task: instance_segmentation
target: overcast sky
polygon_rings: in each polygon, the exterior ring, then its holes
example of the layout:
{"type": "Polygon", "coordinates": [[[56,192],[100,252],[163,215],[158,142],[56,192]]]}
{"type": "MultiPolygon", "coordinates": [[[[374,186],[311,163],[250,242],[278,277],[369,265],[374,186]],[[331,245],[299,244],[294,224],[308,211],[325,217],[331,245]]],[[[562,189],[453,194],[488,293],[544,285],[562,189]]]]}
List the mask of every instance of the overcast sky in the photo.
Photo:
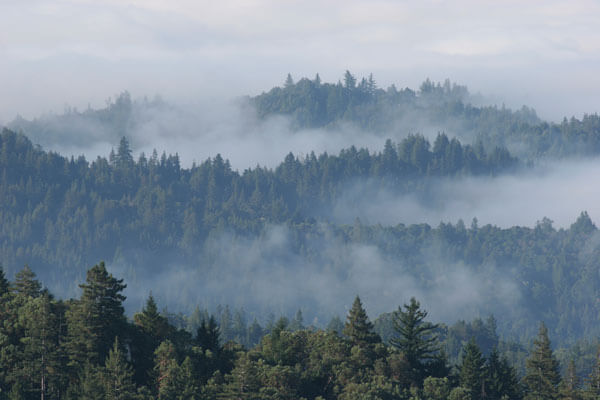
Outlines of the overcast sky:
{"type": "Polygon", "coordinates": [[[359,76],[373,72],[379,84],[385,87],[392,83],[415,88],[427,77],[437,80],[449,78],[510,106],[531,105],[545,118],[554,119],[598,111],[600,103],[600,2],[591,0],[551,1],[486,1],[480,0],[442,1],[274,0],[167,1],[151,0],[0,0],[0,122],[10,120],[18,113],[26,117],[49,111],[62,112],[65,103],[75,107],[102,106],[108,97],[127,89],[136,97],[160,93],[168,99],[183,101],[258,93],[282,82],[289,71],[296,78],[320,73],[324,81],[338,81],[347,68],[359,76]]]}

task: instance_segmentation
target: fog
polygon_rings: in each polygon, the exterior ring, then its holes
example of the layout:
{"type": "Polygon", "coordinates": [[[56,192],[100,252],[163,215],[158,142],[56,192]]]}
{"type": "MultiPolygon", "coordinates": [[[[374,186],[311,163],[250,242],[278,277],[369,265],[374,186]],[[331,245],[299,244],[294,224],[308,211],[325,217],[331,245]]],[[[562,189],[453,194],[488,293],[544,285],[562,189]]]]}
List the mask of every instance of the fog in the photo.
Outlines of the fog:
{"type": "MultiPolygon", "coordinates": [[[[600,101],[600,3],[590,0],[532,2],[377,0],[367,4],[361,0],[296,2],[225,0],[220,2],[115,0],[35,0],[22,2],[0,1],[0,125],[10,125],[17,115],[48,123],[49,129],[25,133],[46,149],[91,160],[107,155],[126,134],[136,157],[154,150],[178,153],[184,167],[220,154],[238,171],[258,166],[276,167],[290,151],[301,157],[313,151],[335,153],[352,145],[380,152],[387,138],[397,141],[413,132],[432,138],[441,130],[470,144],[470,133],[462,131],[460,125],[438,126],[410,115],[397,120],[393,130],[383,133],[366,132],[348,124],[329,129],[294,130],[289,118],[273,117],[262,120],[236,96],[255,95],[282,84],[288,72],[296,79],[319,74],[324,82],[337,82],[348,69],[358,78],[373,73],[379,87],[417,88],[426,77],[442,82],[446,77],[513,109],[528,105],[547,121],[597,112],[600,101]],[[137,109],[120,129],[111,129],[69,109],[102,109],[107,100],[127,89],[134,97],[163,95],[170,103],[137,109]],[[68,118],[54,118],[66,109],[68,118]]],[[[144,257],[122,258],[108,264],[112,273],[127,280],[128,312],[139,310],[151,289],[161,306],[189,312],[196,305],[213,308],[222,303],[256,311],[290,314],[301,307],[308,323],[325,324],[332,315],[344,315],[358,293],[372,316],[393,310],[415,295],[429,311],[432,319],[450,322],[490,313],[503,314],[516,309],[521,297],[520,285],[509,277],[516,266],[483,265],[476,271],[459,263],[450,263],[437,254],[434,242],[421,256],[425,268],[417,274],[408,266],[372,245],[343,243],[330,232],[313,245],[317,251],[309,256],[291,248],[290,232],[284,226],[271,226],[262,236],[248,240],[225,233],[210,238],[198,252],[198,263],[178,263],[176,253],[164,267],[145,274],[139,263],[144,257]]],[[[584,209],[594,218],[600,217],[600,188],[594,184],[600,173],[600,159],[541,161],[534,168],[494,177],[464,177],[430,180],[422,191],[401,194],[379,188],[375,182],[351,182],[328,211],[332,223],[397,224],[455,222],[461,219],[468,225],[475,216],[481,224],[533,226],[547,216],[558,227],[568,227],[584,209]]]]}
{"type": "Polygon", "coordinates": [[[0,122],[8,122],[18,114],[29,118],[49,111],[60,112],[65,103],[83,109],[90,103],[94,107],[101,106],[107,97],[126,89],[134,93],[160,94],[185,101],[208,95],[223,98],[258,93],[282,82],[289,71],[296,78],[320,73],[323,81],[338,81],[347,68],[361,77],[373,72],[383,88],[395,82],[399,87],[416,87],[427,76],[438,82],[447,77],[467,84],[473,91],[496,95],[513,108],[526,104],[535,108],[546,119],[559,120],[566,116],[595,112],[600,100],[600,79],[597,73],[600,54],[600,6],[593,0],[530,2],[502,2],[463,0],[453,2],[377,0],[366,5],[361,0],[288,2],[227,0],[218,2],[113,0],[94,1],[37,0],[22,2],[0,1],[0,122]]]}
{"type": "Polygon", "coordinates": [[[594,183],[600,171],[600,159],[587,159],[540,162],[536,167],[494,177],[470,177],[430,180],[425,190],[415,193],[403,194],[377,189],[377,185],[369,182],[362,182],[351,185],[341,194],[333,208],[332,218],[339,223],[351,223],[358,217],[364,223],[386,225],[424,223],[436,226],[442,221],[455,223],[461,218],[467,225],[476,217],[480,225],[490,224],[505,228],[516,226],[533,226],[545,217],[553,221],[555,227],[569,228],[582,211],[587,211],[592,219],[600,217],[600,188],[594,183]]]}
{"type": "Polygon", "coordinates": [[[476,270],[459,263],[449,263],[439,256],[434,243],[426,247],[420,257],[424,264],[424,268],[417,268],[382,252],[377,246],[344,242],[326,227],[320,227],[324,234],[307,245],[311,250],[311,256],[301,254],[293,248],[290,233],[285,226],[271,226],[259,238],[245,239],[224,234],[209,239],[201,256],[204,262],[191,266],[174,263],[166,266],[155,274],[133,274],[125,261],[121,261],[108,266],[112,273],[125,279],[128,286],[126,290],[128,309],[138,311],[151,291],[161,306],[168,305],[169,310],[191,312],[196,304],[213,311],[219,303],[242,308],[263,319],[270,313],[291,316],[301,307],[306,322],[324,326],[333,315],[345,315],[357,294],[361,296],[371,317],[394,310],[414,296],[429,310],[432,319],[449,322],[462,318],[506,313],[519,303],[521,295],[517,282],[512,280],[509,267],[481,266],[476,270]]]}
{"type": "Polygon", "coordinates": [[[117,148],[121,136],[126,136],[136,157],[143,152],[148,156],[155,150],[179,155],[182,166],[187,167],[220,154],[231,163],[232,167],[240,171],[260,165],[272,168],[278,166],[289,152],[301,158],[314,151],[317,155],[326,152],[334,154],[353,145],[359,148],[363,147],[373,151],[382,151],[386,139],[391,138],[395,143],[410,134],[420,133],[433,141],[439,132],[457,136],[466,143],[471,143],[474,137],[473,132],[462,129],[462,122],[457,120],[442,124],[433,124],[425,115],[412,111],[397,115],[389,115],[391,129],[384,132],[365,131],[350,123],[340,123],[335,127],[316,129],[294,129],[292,120],[285,116],[272,115],[264,119],[258,117],[255,109],[244,99],[223,100],[213,99],[200,99],[194,102],[182,103],[172,103],[167,100],[148,101],[142,98],[132,101],[132,110],[116,121],[107,122],[89,114],[107,112],[114,100],[107,100],[108,108],[80,111],[69,109],[60,114],[46,114],[29,121],[20,118],[10,122],[8,126],[27,135],[32,141],[46,149],[68,156],[84,155],[89,162],[95,160],[97,156],[107,157],[111,150],[117,148]]]}

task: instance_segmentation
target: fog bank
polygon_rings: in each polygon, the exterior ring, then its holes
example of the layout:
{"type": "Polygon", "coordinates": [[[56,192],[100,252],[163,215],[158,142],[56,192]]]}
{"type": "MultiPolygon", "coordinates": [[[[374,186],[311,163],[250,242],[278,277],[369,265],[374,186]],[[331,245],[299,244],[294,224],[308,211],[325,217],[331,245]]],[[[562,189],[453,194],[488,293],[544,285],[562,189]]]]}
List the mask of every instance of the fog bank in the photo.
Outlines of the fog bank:
{"type": "Polygon", "coordinates": [[[480,225],[491,224],[506,228],[513,226],[533,226],[545,217],[553,221],[555,227],[566,228],[573,223],[582,211],[587,211],[592,219],[600,217],[600,188],[595,182],[600,173],[600,159],[587,159],[544,162],[531,169],[495,177],[465,177],[434,180],[427,183],[427,189],[418,193],[400,194],[374,188],[369,183],[361,182],[349,186],[338,199],[333,209],[333,220],[342,223],[352,223],[358,217],[363,223],[387,225],[421,223],[437,226],[441,221],[454,223],[461,219],[467,224],[476,217],[480,225]],[[375,190],[365,190],[368,186],[375,190]]]}

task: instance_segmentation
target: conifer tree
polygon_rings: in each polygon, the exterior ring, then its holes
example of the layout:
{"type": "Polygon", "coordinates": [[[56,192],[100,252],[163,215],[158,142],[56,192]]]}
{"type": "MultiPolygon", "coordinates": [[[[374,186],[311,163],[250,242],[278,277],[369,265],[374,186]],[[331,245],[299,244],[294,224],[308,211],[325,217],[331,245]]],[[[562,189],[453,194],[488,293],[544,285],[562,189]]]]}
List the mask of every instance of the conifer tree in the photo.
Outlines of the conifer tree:
{"type": "Polygon", "coordinates": [[[504,358],[500,358],[497,348],[494,347],[488,358],[485,370],[485,391],[487,399],[496,400],[500,400],[504,395],[511,399],[517,399],[521,398],[521,392],[517,374],[514,368],[509,365],[508,361],[504,358]]]}
{"type": "Polygon", "coordinates": [[[350,341],[353,345],[365,348],[381,341],[378,334],[373,331],[373,325],[369,320],[365,310],[362,305],[360,298],[357,295],[348,314],[346,322],[343,330],[343,334],[348,337],[350,341]]]}
{"type": "Polygon", "coordinates": [[[105,400],[133,400],[136,396],[136,389],[133,380],[133,369],[127,362],[123,353],[120,347],[118,337],[116,337],[112,348],[110,351],[105,363],[104,384],[105,382],[105,400]]]}
{"type": "Polygon", "coordinates": [[[534,346],[529,357],[526,361],[526,374],[523,379],[523,383],[525,388],[525,400],[553,400],[558,398],[558,386],[560,382],[559,363],[555,358],[552,351],[547,329],[543,322],[540,325],[538,336],[534,341],[534,346]]]}
{"type": "Polygon", "coordinates": [[[584,393],[586,399],[595,399],[600,398],[600,345],[599,345],[596,353],[596,357],[594,365],[591,372],[588,376],[584,393]]]}
{"type": "Polygon", "coordinates": [[[24,268],[15,275],[15,279],[14,290],[16,295],[22,298],[32,297],[36,297],[40,295],[41,291],[41,286],[40,282],[36,278],[35,274],[26,264],[24,268]]]}
{"type": "Polygon", "coordinates": [[[134,165],[134,161],[132,156],[132,152],[130,148],[129,142],[124,135],[120,141],[118,149],[116,156],[116,163],[117,167],[122,168],[128,168],[134,165]]]}
{"type": "Polygon", "coordinates": [[[80,378],[80,384],[78,388],[75,383],[67,397],[70,399],[105,400],[105,384],[104,367],[96,366],[87,363],[83,368],[80,378]]]}
{"type": "Polygon", "coordinates": [[[228,377],[229,379],[223,390],[223,398],[230,399],[258,400],[264,397],[259,396],[260,380],[256,366],[247,353],[242,353],[237,361],[234,368],[228,377]]]}
{"type": "Polygon", "coordinates": [[[408,378],[412,385],[420,387],[425,377],[429,376],[432,365],[438,367],[440,358],[440,350],[437,337],[435,331],[439,325],[425,321],[428,312],[420,309],[420,303],[413,297],[408,305],[404,304],[404,311],[401,306],[393,315],[393,322],[397,337],[391,339],[390,343],[401,351],[404,355],[409,367],[408,378]]]}
{"type": "Polygon", "coordinates": [[[483,398],[485,394],[484,377],[484,367],[485,361],[479,348],[474,339],[472,337],[463,350],[463,358],[460,370],[460,386],[469,389],[471,394],[472,400],[478,400],[483,398]]]}
{"type": "Polygon", "coordinates": [[[126,320],[122,303],[126,298],[121,293],[126,286],[121,279],[116,279],[106,270],[104,261],[87,271],[86,284],[79,285],[83,290],[80,300],[73,304],[67,314],[68,326],[68,335],[66,343],[70,364],[75,370],[80,369],[88,362],[98,365],[105,359],[111,348],[116,336],[125,331],[126,320]]]}
{"type": "Polygon", "coordinates": [[[45,293],[35,299],[31,297],[19,310],[19,324],[24,328],[24,336],[21,340],[22,344],[21,355],[22,363],[19,368],[23,383],[27,381],[34,392],[38,393],[41,400],[45,399],[48,392],[57,394],[61,367],[59,360],[58,326],[49,295],[45,293]]]}
{"type": "Polygon", "coordinates": [[[571,359],[568,365],[566,373],[562,381],[561,381],[559,393],[562,400],[582,400],[582,394],[579,387],[580,382],[576,372],[575,361],[571,359]]]}
{"type": "Polygon", "coordinates": [[[0,298],[9,292],[10,288],[10,284],[8,280],[6,278],[2,265],[0,265],[0,298]]]}
{"type": "Polygon", "coordinates": [[[133,319],[136,330],[136,339],[132,347],[132,357],[134,361],[136,376],[136,382],[139,384],[146,384],[154,364],[154,351],[162,341],[168,338],[173,333],[174,329],[168,322],[167,318],[160,314],[152,293],[150,293],[144,308],[141,312],[135,314],[133,319]]]}
{"type": "Polygon", "coordinates": [[[176,358],[175,348],[173,344],[170,340],[164,340],[155,351],[155,364],[154,368],[156,393],[159,400],[175,400],[178,392],[179,369],[176,358]]]}
{"type": "Polygon", "coordinates": [[[293,86],[294,84],[293,78],[292,77],[290,73],[288,73],[286,77],[285,83],[284,84],[284,88],[289,88],[293,86]]]}
{"type": "Polygon", "coordinates": [[[197,384],[194,372],[193,364],[190,357],[186,357],[179,367],[178,372],[177,381],[178,393],[177,400],[192,400],[196,399],[197,393],[199,392],[199,388],[197,384]]]}
{"type": "Polygon", "coordinates": [[[221,351],[220,338],[220,331],[215,319],[212,315],[207,320],[203,319],[196,333],[196,341],[197,345],[205,350],[209,350],[214,353],[218,353],[221,351]]]}

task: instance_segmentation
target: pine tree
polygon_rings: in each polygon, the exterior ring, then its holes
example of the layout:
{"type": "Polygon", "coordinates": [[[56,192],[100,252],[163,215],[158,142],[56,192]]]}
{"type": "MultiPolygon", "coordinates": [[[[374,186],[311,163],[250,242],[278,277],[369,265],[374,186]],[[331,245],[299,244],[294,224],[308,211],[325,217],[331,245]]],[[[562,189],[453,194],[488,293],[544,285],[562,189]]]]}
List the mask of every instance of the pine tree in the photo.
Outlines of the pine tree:
{"type": "Polygon", "coordinates": [[[120,141],[118,149],[116,156],[116,163],[117,167],[122,168],[128,168],[133,166],[134,162],[131,149],[128,141],[124,135],[120,141]]]}
{"type": "Polygon", "coordinates": [[[228,382],[225,386],[222,394],[224,399],[257,400],[264,398],[259,396],[258,392],[261,385],[256,365],[250,358],[248,353],[242,353],[236,362],[235,366],[228,378],[228,382]]]}
{"type": "Polygon", "coordinates": [[[144,310],[134,315],[134,324],[140,327],[145,332],[158,342],[157,345],[163,340],[167,338],[171,332],[171,327],[169,324],[167,319],[158,312],[158,307],[151,292],[145,304],[144,310]]]}
{"type": "Polygon", "coordinates": [[[121,293],[126,286],[121,279],[117,279],[108,273],[103,262],[87,271],[86,284],[79,285],[83,290],[80,300],[73,304],[67,313],[68,327],[68,335],[66,343],[70,364],[76,371],[80,369],[88,362],[98,365],[105,359],[111,348],[116,336],[125,331],[126,320],[122,303],[126,298],[121,293]]]}
{"type": "Polygon", "coordinates": [[[350,89],[354,89],[356,85],[356,78],[351,74],[349,70],[346,70],[344,77],[344,82],[345,88],[350,89]]]}
{"type": "Polygon", "coordinates": [[[561,400],[582,400],[582,394],[579,388],[580,383],[576,371],[574,360],[571,359],[568,365],[566,373],[563,380],[561,381],[560,388],[559,392],[561,400]]]}
{"type": "Polygon", "coordinates": [[[485,361],[479,348],[473,337],[463,349],[463,358],[460,370],[460,386],[469,389],[471,393],[472,400],[478,400],[483,398],[485,394],[484,377],[484,367],[485,361]]]}
{"type": "Polygon", "coordinates": [[[8,280],[7,280],[2,266],[0,263],[0,298],[9,292],[10,288],[10,284],[8,280]]]}
{"type": "Polygon", "coordinates": [[[105,382],[105,400],[124,400],[135,399],[136,395],[136,389],[133,380],[133,369],[127,362],[123,353],[120,347],[118,337],[116,337],[113,346],[109,353],[105,363],[104,384],[105,382]]]}
{"type": "Polygon", "coordinates": [[[151,293],[150,294],[142,311],[134,315],[134,323],[136,331],[136,338],[131,349],[136,373],[135,377],[137,383],[143,385],[148,384],[149,374],[154,365],[154,352],[160,343],[171,335],[173,327],[169,325],[168,320],[158,312],[157,306],[151,293]]]}
{"type": "Polygon", "coordinates": [[[523,379],[523,383],[525,388],[525,400],[553,400],[558,398],[558,386],[560,382],[559,363],[555,358],[552,351],[547,329],[542,321],[537,338],[534,341],[534,346],[529,357],[526,361],[526,374],[523,379]]]}
{"type": "Polygon", "coordinates": [[[352,345],[358,346],[362,348],[366,348],[372,346],[372,345],[381,341],[380,337],[373,330],[373,325],[369,320],[365,310],[362,305],[360,298],[356,296],[351,309],[348,314],[346,322],[343,330],[343,334],[348,337],[352,345]]]}
{"type": "Polygon", "coordinates": [[[521,391],[516,371],[508,362],[505,358],[500,359],[497,348],[494,348],[488,357],[487,364],[485,370],[485,388],[486,398],[492,400],[500,400],[505,396],[511,399],[516,399],[521,398],[521,391]]]}
{"type": "Polygon", "coordinates": [[[36,298],[30,298],[19,310],[19,324],[24,328],[24,336],[21,340],[22,344],[22,364],[19,372],[23,375],[22,382],[29,381],[31,388],[44,400],[48,392],[57,393],[58,389],[61,368],[59,360],[58,326],[49,295],[45,293],[36,298]]]}
{"type": "Polygon", "coordinates": [[[205,350],[209,350],[214,353],[219,353],[222,348],[220,344],[220,330],[216,322],[215,318],[211,315],[208,320],[204,319],[202,320],[201,324],[196,333],[196,341],[197,345],[205,350]]]}
{"type": "Polygon", "coordinates": [[[293,78],[292,77],[290,73],[288,73],[284,84],[284,88],[289,88],[293,86],[294,84],[293,78]]]}
{"type": "Polygon", "coordinates": [[[169,340],[165,340],[160,345],[155,352],[154,373],[156,378],[155,383],[157,398],[160,400],[175,400],[177,395],[178,389],[177,385],[179,370],[176,357],[174,344],[169,340]]]}
{"type": "Polygon", "coordinates": [[[93,366],[88,363],[84,366],[79,379],[80,383],[77,388],[75,384],[66,398],[73,399],[100,400],[106,400],[105,387],[105,383],[104,366],[93,366]]]}
{"type": "Polygon", "coordinates": [[[408,305],[404,304],[404,311],[401,306],[393,315],[393,322],[397,337],[390,339],[391,345],[399,349],[404,355],[409,367],[408,378],[412,385],[420,387],[425,377],[429,376],[432,365],[438,366],[440,358],[440,350],[437,337],[434,332],[439,326],[425,321],[428,312],[420,309],[420,303],[413,297],[408,305]]]}
{"type": "Polygon", "coordinates": [[[586,399],[596,399],[600,398],[600,346],[599,344],[596,354],[596,358],[595,363],[591,372],[587,379],[584,394],[586,399]]]}
{"type": "Polygon", "coordinates": [[[36,278],[35,274],[26,264],[24,268],[15,275],[15,280],[14,291],[16,295],[22,298],[32,297],[36,297],[40,295],[41,291],[41,286],[40,282],[36,278]]]}
{"type": "Polygon", "coordinates": [[[180,400],[192,400],[196,399],[199,388],[197,384],[192,362],[190,357],[186,357],[179,367],[177,379],[178,394],[177,399],[180,400]]]}

